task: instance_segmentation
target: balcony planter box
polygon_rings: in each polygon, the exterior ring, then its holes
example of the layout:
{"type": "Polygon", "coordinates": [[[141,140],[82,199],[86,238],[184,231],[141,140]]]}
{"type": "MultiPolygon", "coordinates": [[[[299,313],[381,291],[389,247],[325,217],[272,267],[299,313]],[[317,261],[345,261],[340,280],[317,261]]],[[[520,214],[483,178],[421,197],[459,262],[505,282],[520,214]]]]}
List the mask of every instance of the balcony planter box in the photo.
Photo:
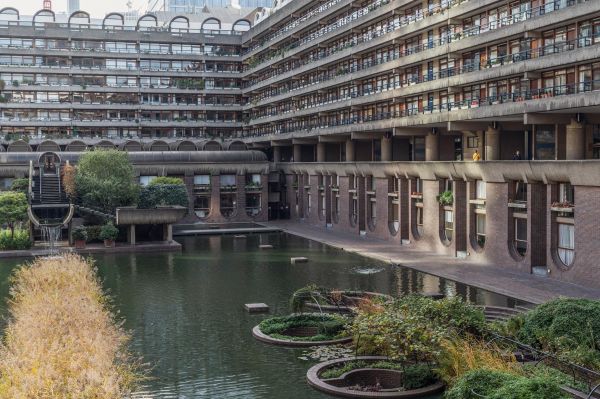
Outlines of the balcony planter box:
{"type": "Polygon", "coordinates": [[[573,213],[574,211],[574,207],[565,207],[553,206],[549,209],[554,212],[567,213],[573,213]]]}
{"type": "Polygon", "coordinates": [[[413,199],[423,200],[421,199],[423,199],[423,195],[421,194],[416,194],[412,193],[410,197],[413,199]]]}
{"type": "Polygon", "coordinates": [[[480,205],[484,205],[486,204],[486,200],[484,199],[471,199],[473,200],[469,200],[469,204],[480,205]]]}
{"type": "Polygon", "coordinates": [[[527,203],[523,202],[509,202],[508,205],[509,208],[523,209],[527,209],[527,203]]]}

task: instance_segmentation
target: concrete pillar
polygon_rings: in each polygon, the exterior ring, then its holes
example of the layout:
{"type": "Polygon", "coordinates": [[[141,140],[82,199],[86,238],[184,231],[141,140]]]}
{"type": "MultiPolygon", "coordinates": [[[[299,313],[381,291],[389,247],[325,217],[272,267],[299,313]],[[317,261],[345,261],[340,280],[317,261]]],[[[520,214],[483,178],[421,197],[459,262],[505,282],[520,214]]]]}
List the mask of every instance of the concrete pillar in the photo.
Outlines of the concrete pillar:
{"type": "Polygon", "coordinates": [[[355,158],[354,143],[351,139],[347,139],[345,144],[346,146],[346,152],[345,150],[346,156],[346,162],[354,162],[355,158]]]}
{"type": "Polygon", "coordinates": [[[384,136],[381,140],[381,161],[385,161],[387,162],[392,161],[392,139],[393,138],[384,136]]]}
{"type": "Polygon", "coordinates": [[[485,134],[485,160],[500,160],[500,130],[492,127],[488,127],[485,134]]]}
{"type": "Polygon", "coordinates": [[[432,133],[426,134],[425,143],[425,161],[439,161],[439,135],[432,133]]]}
{"type": "Polygon", "coordinates": [[[321,142],[319,142],[317,143],[316,154],[316,161],[319,162],[325,162],[326,160],[326,147],[325,143],[321,142]]]}
{"type": "Polygon", "coordinates": [[[135,225],[130,225],[128,228],[127,232],[128,234],[128,242],[131,246],[135,246],[136,244],[136,236],[135,225]]]}
{"type": "Polygon", "coordinates": [[[273,161],[276,162],[281,162],[281,147],[279,146],[274,146],[273,149],[273,161]]]}
{"type": "Polygon", "coordinates": [[[164,224],[163,227],[163,239],[168,242],[172,242],[173,241],[172,228],[172,224],[164,224]]]}
{"type": "Polygon", "coordinates": [[[570,124],[566,126],[566,160],[574,160],[585,159],[585,129],[583,124],[572,119],[570,124]]]}
{"type": "Polygon", "coordinates": [[[301,145],[297,144],[294,144],[293,147],[293,161],[296,162],[301,162],[301,157],[302,159],[301,153],[302,155],[301,145]]]}

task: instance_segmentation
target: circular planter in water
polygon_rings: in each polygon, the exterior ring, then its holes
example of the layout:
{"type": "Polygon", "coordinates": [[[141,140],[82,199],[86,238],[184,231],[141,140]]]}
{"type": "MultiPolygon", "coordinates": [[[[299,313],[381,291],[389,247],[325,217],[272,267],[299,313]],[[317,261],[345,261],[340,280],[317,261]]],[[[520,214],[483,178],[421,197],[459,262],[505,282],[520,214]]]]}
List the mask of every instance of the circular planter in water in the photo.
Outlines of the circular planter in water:
{"type": "Polygon", "coordinates": [[[444,390],[444,383],[440,381],[432,381],[423,386],[409,389],[405,388],[405,379],[402,369],[378,368],[375,363],[388,360],[387,358],[378,356],[361,356],[353,358],[336,359],[320,363],[309,369],[307,373],[307,381],[314,389],[333,395],[348,398],[415,398],[431,396],[444,390]],[[324,374],[333,369],[340,368],[351,362],[359,362],[368,364],[359,368],[352,369],[334,377],[324,378],[324,374]],[[372,363],[375,367],[369,367],[368,363],[372,363]]]}
{"type": "Polygon", "coordinates": [[[258,325],[253,328],[252,333],[254,337],[258,340],[269,344],[292,347],[302,347],[343,344],[351,342],[352,337],[348,336],[340,336],[344,331],[347,320],[343,317],[338,315],[324,314],[291,314],[293,315],[275,317],[264,320],[258,325]]]}
{"type": "Polygon", "coordinates": [[[317,292],[314,299],[307,298],[303,304],[304,307],[311,310],[320,311],[331,313],[350,313],[359,306],[360,302],[364,300],[377,301],[383,303],[391,301],[393,299],[390,295],[379,293],[363,291],[338,291],[332,290],[325,293],[317,292]]]}

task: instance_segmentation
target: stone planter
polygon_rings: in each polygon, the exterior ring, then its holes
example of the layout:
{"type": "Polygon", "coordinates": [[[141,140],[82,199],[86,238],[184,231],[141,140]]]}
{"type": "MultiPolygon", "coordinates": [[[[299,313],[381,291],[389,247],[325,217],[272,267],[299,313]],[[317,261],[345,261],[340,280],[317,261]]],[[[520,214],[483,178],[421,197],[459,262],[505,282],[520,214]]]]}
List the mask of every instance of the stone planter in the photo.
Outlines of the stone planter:
{"type": "Polygon", "coordinates": [[[336,359],[320,363],[310,368],[307,373],[307,382],[313,388],[331,395],[349,398],[411,398],[430,397],[443,391],[445,387],[444,383],[440,381],[425,387],[411,390],[405,390],[402,385],[403,377],[401,370],[370,368],[355,369],[345,373],[337,378],[321,379],[320,376],[324,371],[337,365],[357,360],[376,361],[387,360],[387,357],[373,356],[359,356],[361,357],[336,359]],[[381,387],[376,391],[367,391],[352,389],[357,386],[374,386],[377,384],[381,387]]]}
{"type": "Polygon", "coordinates": [[[113,240],[104,240],[104,246],[107,248],[114,248],[115,246],[115,241],[113,240]]]}
{"type": "MultiPolygon", "coordinates": [[[[337,345],[350,343],[352,341],[352,337],[347,337],[325,341],[291,340],[275,338],[263,333],[257,324],[252,330],[252,335],[259,341],[273,345],[291,347],[309,347],[314,346],[337,345]]],[[[316,328],[312,327],[297,327],[286,331],[285,333],[293,337],[308,337],[316,335],[316,328]]]]}
{"type": "Polygon", "coordinates": [[[84,240],[76,240],[74,241],[75,247],[75,249],[85,249],[86,247],[86,241],[84,240]]]}

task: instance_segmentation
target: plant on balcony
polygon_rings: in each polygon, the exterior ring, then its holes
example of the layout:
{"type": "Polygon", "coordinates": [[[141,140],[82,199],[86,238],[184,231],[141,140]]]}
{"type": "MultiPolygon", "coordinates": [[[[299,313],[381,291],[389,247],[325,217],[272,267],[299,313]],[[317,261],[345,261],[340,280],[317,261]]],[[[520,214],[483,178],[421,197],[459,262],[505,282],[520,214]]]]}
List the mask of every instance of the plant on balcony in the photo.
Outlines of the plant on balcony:
{"type": "Polygon", "coordinates": [[[443,206],[451,206],[453,203],[453,195],[452,191],[448,190],[446,190],[438,195],[436,198],[440,205],[443,206]]]}
{"type": "Polygon", "coordinates": [[[422,192],[414,191],[413,191],[411,195],[414,196],[422,196],[422,192]]]}
{"type": "Polygon", "coordinates": [[[574,204],[569,201],[555,201],[557,202],[553,202],[551,205],[552,208],[573,208],[574,206],[574,204]]]}

